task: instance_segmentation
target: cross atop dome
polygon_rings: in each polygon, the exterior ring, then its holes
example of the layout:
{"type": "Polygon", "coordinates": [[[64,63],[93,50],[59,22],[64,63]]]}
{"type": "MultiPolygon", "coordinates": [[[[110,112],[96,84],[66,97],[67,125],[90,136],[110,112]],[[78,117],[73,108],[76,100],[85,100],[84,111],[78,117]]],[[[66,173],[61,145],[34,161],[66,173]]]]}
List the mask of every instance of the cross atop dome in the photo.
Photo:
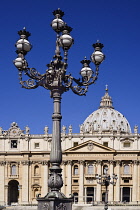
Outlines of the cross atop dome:
{"type": "Polygon", "coordinates": [[[100,107],[98,108],[103,108],[107,107],[112,108],[114,109],[112,99],[109,95],[108,92],[108,85],[106,85],[106,87],[105,92],[106,90],[105,94],[102,98],[100,103],[100,107]]]}
{"type": "Polygon", "coordinates": [[[106,85],[106,89],[104,90],[108,91],[108,85],[106,85]]]}

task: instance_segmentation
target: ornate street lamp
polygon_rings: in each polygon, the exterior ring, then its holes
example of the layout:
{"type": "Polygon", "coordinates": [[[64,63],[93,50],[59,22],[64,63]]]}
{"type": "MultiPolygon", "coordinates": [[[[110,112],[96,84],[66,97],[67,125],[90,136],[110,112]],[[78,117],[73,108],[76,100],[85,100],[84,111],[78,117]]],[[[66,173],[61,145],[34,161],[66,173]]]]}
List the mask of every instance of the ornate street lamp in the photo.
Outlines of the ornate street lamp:
{"type": "Polygon", "coordinates": [[[105,203],[104,210],[107,210],[108,208],[108,187],[110,184],[115,185],[116,185],[116,182],[118,178],[117,175],[113,174],[111,179],[110,175],[107,174],[108,168],[105,168],[104,171],[105,174],[104,175],[100,175],[96,174],[96,177],[97,183],[103,186],[105,186],[105,203]]]}
{"type": "MultiPolygon", "coordinates": [[[[47,65],[48,68],[44,74],[40,74],[35,68],[29,68],[25,56],[31,49],[32,47],[28,39],[31,34],[24,28],[18,32],[20,39],[16,43],[16,51],[18,55],[14,61],[14,65],[18,68],[20,83],[23,88],[30,89],[34,89],[40,86],[44,87],[46,89],[50,90],[51,96],[53,98],[54,106],[54,112],[52,116],[53,125],[52,140],[52,144],[50,156],[50,164],[51,162],[50,174],[48,182],[48,185],[51,190],[44,198],[45,206],[53,205],[49,208],[52,210],[57,208],[62,209],[60,205],[67,206],[67,209],[70,209],[66,201],[68,199],[59,191],[63,185],[62,177],[61,173],[62,169],[60,167],[62,161],[61,138],[61,118],[62,120],[61,111],[61,95],[70,89],[76,94],[81,96],[86,94],[89,85],[94,84],[98,77],[99,66],[105,58],[104,54],[102,52],[103,44],[99,43],[93,44],[94,49],[95,49],[91,56],[91,60],[87,60],[86,57],[81,62],[83,66],[80,72],[81,79],[75,79],[71,74],[67,74],[66,70],[68,66],[67,59],[68,55],[68,51],[71,47],[73,45],[74,41],[70,34],[72,28],[67,25],[62,19],[64,13],[59,8],[52,13],[55,17],[51,23],[52,29],[57,33],[55,54],[52,61],[47,65]],[[95,65],[95,74],[92,70],[89,65],[92,60],[95,65]],[[28,77],[29,79],[25,80],[21,79],[23,75],[28,77]],[[55,204],[49,203],[49,199],[54,201],[55,204]],[[63,51],[63,56],[60,55],[63,51]],[[56,205],[56,199],[58,203],[56,205]]],[[[38,202],[43,202],[43,198],[37,198],[38,202]]],[[[41,209],[41,207],[38,208],[41,209]]]]}

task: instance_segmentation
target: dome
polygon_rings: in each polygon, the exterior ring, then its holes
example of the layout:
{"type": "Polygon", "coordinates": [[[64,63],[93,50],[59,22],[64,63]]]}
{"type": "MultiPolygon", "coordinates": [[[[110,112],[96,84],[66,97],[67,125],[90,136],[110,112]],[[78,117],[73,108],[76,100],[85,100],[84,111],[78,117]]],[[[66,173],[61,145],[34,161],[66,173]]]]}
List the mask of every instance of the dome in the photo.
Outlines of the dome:
{"type": "Polygon", "coordinates": [[[112,99],[109,95],[108,92],[108,88],[106,88],[106,91],[104,96],[103,96],[101,100],[99,109],[95,111],[87,117],[83,124],[81,126],[81,132],[87,133],[106,132],[114,132],[127,133],[131,133],[131,129],[128,121],[127,120],[121,113],[114,109],[112,99]]]}

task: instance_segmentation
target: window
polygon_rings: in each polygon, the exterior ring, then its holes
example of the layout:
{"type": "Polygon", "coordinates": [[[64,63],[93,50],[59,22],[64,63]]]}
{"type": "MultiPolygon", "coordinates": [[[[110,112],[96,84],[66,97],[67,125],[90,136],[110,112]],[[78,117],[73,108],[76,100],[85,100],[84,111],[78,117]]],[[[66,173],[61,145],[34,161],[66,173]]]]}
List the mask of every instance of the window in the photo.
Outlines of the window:
{"type": "Polygon", "coordinates": [[[78,146],[78,142],[74,142],[73,145],[74,147],[78,146]]]}
{"type": "Polygon", "coordinates": [[[107,174],[108,172],[108,167],[109,166],[105,165],[103,167],[103,174],[107,174]]]}
{"type": "Polygon", "coordinates": [[[12,165],[11,168],[11,175],[13,176],[17,174],[16,169],[16,165],[12,165]]]}
{"type": "Polygon", "coordinates": [[[103,146],[109,147],[108,146],[108,142],[103,142],[103,146]]]}
{"type": "Polygon", "coordinates": [[[11,148],[17,148],[17,140],[11,140],[11,148]]]}
{"type": "Polygon", "coordinates": [[[88,166],[88,174],[93,174],[93,166],[94,165],[90,164],[88,166]]]}
{"type": "Polygon", "coordinates": [[[40,145],[38,144],[40,143],[35,143],[34,146],[35,144],[35,149],[38,149],[40,145]]]}
{"type": "Polygon", "coordinates": [[[36,188],[35,190],[34,188],[34,198],[36,198],[38,196],[39,192],[40,191],[36,188]]]}
{"type": "Polygon", "coordinates": [[[130,173],[130,169],[129,165],[124,165],[124,174],[129,174],[130,173]]]}
{"type": "Polygon", "coordinates": [[[39,174],[39,166],[36,165],[34,168],[34,176],[38,176],[39,174]]]}
{"type": "Polygon", "coordinates": [[[74,167],[74,175],[78,175],[78,166],[76,164],[74,167]]]}
{"type": "Polygon", "coordinates": [[[129,180],[125,179],[127,180],[124,180],[124,183],[129,183],[129,180]]]}
{"type": "Polygon", "coordinates": [[[126,141],[128,142],[124,142],[123,147],[128,147],[126,148],[130,147],[130,142],[126,141]]]}
{"type": "Polygon", "coordinates": [[[78,183],[78,180],[73,180],[73,183],[78,183]]]}

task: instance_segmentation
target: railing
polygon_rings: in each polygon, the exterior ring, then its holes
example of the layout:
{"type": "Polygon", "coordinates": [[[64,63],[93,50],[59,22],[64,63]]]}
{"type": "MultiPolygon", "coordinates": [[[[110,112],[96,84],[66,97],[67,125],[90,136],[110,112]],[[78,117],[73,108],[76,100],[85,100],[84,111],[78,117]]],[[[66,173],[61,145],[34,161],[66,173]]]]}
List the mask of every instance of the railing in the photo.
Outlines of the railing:
{"type": "Polygon", "coordinates": [[[121,174],[121,178],[132,178],[132,174],[121,174]]]}
{"type": "Polygon", "coordinates": [[[95,174],[85,174],[85,178],[94,178],[95,176],[95,174]]]}
{"type": "Polygon", "coordinates": [[[19,177],[19,175],[10,175],[9,178],[13,178],[14,179],[19,177]]]}

